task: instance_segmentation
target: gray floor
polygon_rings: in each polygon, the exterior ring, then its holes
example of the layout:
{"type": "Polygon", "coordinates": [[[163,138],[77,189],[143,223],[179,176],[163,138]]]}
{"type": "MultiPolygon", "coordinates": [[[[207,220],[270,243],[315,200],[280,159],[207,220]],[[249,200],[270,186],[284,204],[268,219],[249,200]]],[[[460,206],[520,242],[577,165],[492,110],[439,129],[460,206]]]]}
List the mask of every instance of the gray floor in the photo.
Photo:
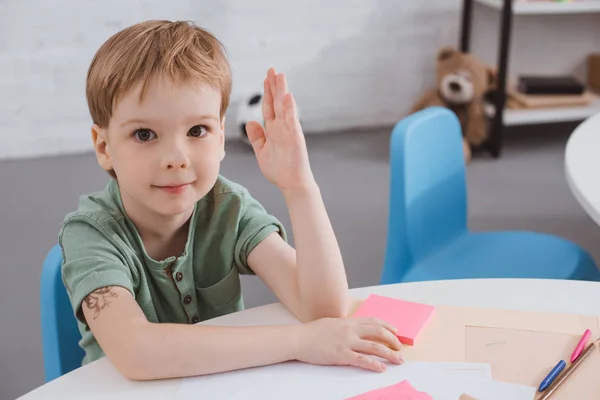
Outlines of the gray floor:
{"type": "MultiPolygon", "coordinates": [[[[80,194],[101,188],[108,179],[91,155],[0,162],[0,229],[3,278],[0,286],[0,399],[13,399],[43,383],[39,314],[39,277],[41,265],[46,252],[56,241],[57,232],[64,214],[73,209],[80,194]]],[[[484,155],[476,159],[468,168],[468,177],[471,229],[478,230],[513,228],[536,230],[561,235],[584,245],[600,262],[600,228],[593,223],[574,200],[565,182],[563,168],[563,153],[566,136],[573,126],[564,126],[511,132],[503,158],[494,161],[484,155]]],[[[350,285],[354,287],[377,284],[382,264],[386,233],[388,184],[388,149],[389,129],[309,137],[310,156],[315,174],[318,180],[345,259],[350,285]]],[[[282,197],[260,174],[251,151],[240,143],[228,143],[222,174],[247,186],[258,199],[289,228],[289,220],[282,197]]],[[[244,280],[246,304],[250,307],[274,301],[273,297],[260,282],[252,278],[244,280]]]]}

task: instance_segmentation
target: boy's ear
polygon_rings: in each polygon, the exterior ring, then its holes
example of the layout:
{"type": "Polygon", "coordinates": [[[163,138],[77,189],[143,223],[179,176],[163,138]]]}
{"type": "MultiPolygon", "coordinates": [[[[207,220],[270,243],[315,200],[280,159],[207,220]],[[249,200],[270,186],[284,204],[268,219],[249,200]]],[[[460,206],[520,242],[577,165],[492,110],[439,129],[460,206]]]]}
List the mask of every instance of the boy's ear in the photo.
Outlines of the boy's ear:
{"type": "Polygon", "coordinates": [[[222,162],[225,156],[225,148],[224,150],[225,142],[225,117],[224,115],[221,121],[221,133],[222,131],[221,140],[221,156],[220,158],[222,162]]]}
{"type": "Polygon", "coordinates": [[[113,169],[112,162],[110,158],[110,154],[108,146],[106,134],[107,134],[106,129],[101,128],[96,124],[94,124],[91,129],[92,138],[95,151],[98,162],[101,167],[107,171],[112,171],[113,169]]]}

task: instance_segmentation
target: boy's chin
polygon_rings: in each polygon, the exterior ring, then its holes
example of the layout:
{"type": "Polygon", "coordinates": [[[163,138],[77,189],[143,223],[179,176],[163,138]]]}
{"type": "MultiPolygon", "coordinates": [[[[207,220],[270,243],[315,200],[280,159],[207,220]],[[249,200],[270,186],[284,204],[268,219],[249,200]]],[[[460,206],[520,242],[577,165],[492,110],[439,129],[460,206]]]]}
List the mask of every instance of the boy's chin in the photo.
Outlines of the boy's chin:
{"type": "Polygon", "coordinates": [[[196,203],[195,201],[189,200],[187,201],[179,201],[163,202],[163,204],[158,204],[153,207],[154,211],[159,214],[165,217],[174,217],[191,211],[196,203]]]}
{"type": "Polygon", "coordinates": [[[153,211],[155,213],[164,217],[174,217],[191,211],[197,202],[198,200],[190,194],[176,198],[168,198],[166,199],[162,196],[146,198],[146,207],[153,211]]]}

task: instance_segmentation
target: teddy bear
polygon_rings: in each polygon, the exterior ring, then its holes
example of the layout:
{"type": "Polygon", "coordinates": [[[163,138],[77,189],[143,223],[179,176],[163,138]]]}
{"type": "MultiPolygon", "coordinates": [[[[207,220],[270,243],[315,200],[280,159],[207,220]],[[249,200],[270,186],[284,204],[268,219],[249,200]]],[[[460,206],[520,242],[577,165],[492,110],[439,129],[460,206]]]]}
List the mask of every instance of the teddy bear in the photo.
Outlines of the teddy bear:
{"type": "Polygon", "coordinates": [[[463,146],[465,161],[468,162],[471,158],[471,148],[482,145],[487,138],[488,130],[488,122],[484,107],[485,97],[495,86],[495,72],[493,68],[487,66],[472,55],[450,47],[440,49],[437,56],[436,85],[424,93],[412,107],[411,113],[432,106],[443,106],[453,111],[457,116],[460,122],[463,134],[463,146]]]}

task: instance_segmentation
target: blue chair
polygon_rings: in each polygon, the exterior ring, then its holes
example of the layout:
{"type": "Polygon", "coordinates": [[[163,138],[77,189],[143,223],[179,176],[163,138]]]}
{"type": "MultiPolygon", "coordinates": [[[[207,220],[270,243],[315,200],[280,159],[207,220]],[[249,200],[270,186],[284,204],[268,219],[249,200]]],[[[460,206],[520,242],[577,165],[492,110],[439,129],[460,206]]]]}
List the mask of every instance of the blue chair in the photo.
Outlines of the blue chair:
{"type": "Polygon", "coordinates": [[[511,231],[472,233],[467,228],[467,198],[465,168],[460,124],[454,113],[444,107],[432,107],[415,113],[398,122],[392,131],[390,155],[391,178],[388,233],[385,258],[380,284],[417,281],[475,278],[520,278],[600,280],[600,273],[590,255],[579,246],[567,240],[551,235],[526,231],[511,231]]]}
{"type": "Polygon", "coordinates": [[[46,257],[43,265],[41,277],[41,322],[45,377],[48,382],[81,366],[84,355],[84,352],[78,343],[81,337],[69,299],[61,277],[62,250],[59,245],[55,245],[50,251],[46,257]]]}

